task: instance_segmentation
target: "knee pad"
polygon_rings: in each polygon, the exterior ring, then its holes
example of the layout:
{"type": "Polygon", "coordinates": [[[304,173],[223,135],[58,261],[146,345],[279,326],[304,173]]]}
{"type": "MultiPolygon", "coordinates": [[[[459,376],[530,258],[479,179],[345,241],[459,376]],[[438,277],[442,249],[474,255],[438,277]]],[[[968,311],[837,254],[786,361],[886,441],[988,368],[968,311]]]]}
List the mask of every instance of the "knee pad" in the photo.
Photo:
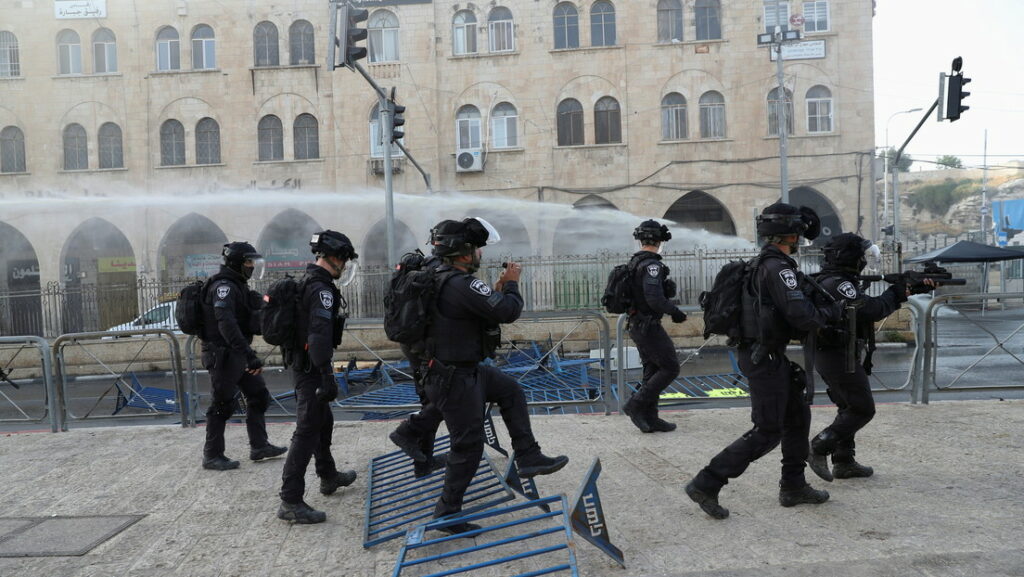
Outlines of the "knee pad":
{"type": "Polygon", "coordinates": [[[841,439],[837,433],[830,428],[826,428],[815,437],[811,441],[810,445],[813,452],[819,455],[827,455],[833,453],[838,446],[841,439]]]}

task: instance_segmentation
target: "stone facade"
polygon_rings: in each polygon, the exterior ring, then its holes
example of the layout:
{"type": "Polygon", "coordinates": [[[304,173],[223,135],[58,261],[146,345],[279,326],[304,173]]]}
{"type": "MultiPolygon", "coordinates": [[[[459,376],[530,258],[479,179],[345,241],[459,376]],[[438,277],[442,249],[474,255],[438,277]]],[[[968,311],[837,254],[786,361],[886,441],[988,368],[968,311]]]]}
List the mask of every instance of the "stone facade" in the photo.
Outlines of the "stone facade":
{"type": "MultiPolygon", "coordinates": [[[[106,10],[102,17],[58,18],[62,1],[0,0],[0,29],[17,37],[19,73],[0,78],[0,128],[15,126],[24,135],[25,170],[0,174],[0,263],[36,259],[42,284],[84,276],[87,260],[99,274],[98,258],[127,257],[141,264],[124,269],[147,275],[166,265],[180,277],[185,255],[217,252],[220,242],[242,238],[265,244],[274,225],[286,248],[319,226],[345,230],[359,246],[373,244],[383,216],[383,204],[315,206],[315,194],[342,192],[381,196],[380,161],[370,155],[370,116],[377,100],[364,80],[348,69],[326,69],[329,11],[324,0],[300,0],[274,4],[249,0],[137,2],[92,0],[106,10]],[[264,21],[276,26],[280,65],[254,67],[254,30],[264,21]],[[123,167],[99,169],[99,127],[114,122],[122,133],[123,167]],[[270,114],[281,120],[282,160],[258,161],[259,122],[270,114]],[[65,129],[73,123],[85,128],[89,168],[65,171],[65,129]],[[170,119],[184,127],[184,165],[162,167],[161,130],[170,119]],[[219,127],[219,163],[197,165],[197,123],[212,117],[219,127]],[[294,121],[311,114],[319,132],[317,158],[296,160],[294,121]],[[104,27],[116,36],[117,72],[96,73],[93,38],[104,27]],[[193,35],[202,24],[213,29],[216,63],[212,69],[194,70],[193,35]],[[171,26],[179,38],[181,70],[158,71],[158,37],[171,26]],[[292,64],[293,26],[299,20],[312,24],[315,61],[292,64]],[[59,74],[64,30],[78,33],[82,72],[59,74]],[[69,269],[69,254],[80,263],[69,269]]],[[[386,9],[397,23],[397,62],[361,62],[383,88],[396,87],[398,100],[407,107],[404,145],[432,177],[432,189],[547,203],[608,205],[638,215],[654,215],[752,238],[754,212],[779,198],[778,139],[768,135],[767,95],[775,86],[775,65],[755,39],[765,29],[763,0],[720,2],[720,39],[695,40],[696,0],[682,0],[682,39],[658,42],[658,0],[614,2],[615,45],[595,47],[592,22],[609,3],[510,0],[483,4],[420,0],[363,1],[374,23],[386,9]],[[457,172],[457,113],[466,104],[479,109],[482,171],[457,172]],[[725,138],[701,138],[700,98],[711,90],[722,94],[725,104],[725,138]],[[558,146],[558,109],[570,97],[582,104],[583,145],[558,146]],[[687,139],[663,140],[663,98],[674,91],[686,98],[687,139]],[[554,49],[553,13],[568,6],[578,11],[579,48],[554,49]],[[500,102],[514,105],[517,142],[501,149],[493,146],[492,111],[500,102]],[[596,106],[610,96],[618,104],[620,142],[596,143],[596,106]],[[475,15],[477,54],[453,55],[453,19],[460,10],[475,15]],[[491,54],[494,8],[506,7],[514,19],[512,50],[491,54]]],[[[785,83],[794,96],[795,130],[789,141],[789,176],[794,202],[816,204],[821,212],[835,214],[831,229],[857,229],[859,210],[870,223],[871,159],[873,146],[872,1],[830,0],[823,2],[790,2],[793,14],[827,6],[828,30],[804,33],[809,58],[784,61],[785,83]],[[831,95],[831,132],[810,133],[807,94],[813,86],[824,86],[831,95]]],[[[425,181],[405,158],[393,180],[395,193],[425,196],[425,181]]],[[[422,240],[430,223],[425,213],[398,203],[397,217],[407,237],[422,240]]],[[[548,254],[559,249],[539,222],[520,222],[530,253],[548,254]]],[[[9,288],[9,275],[0,272],[0,289],[9,288]]]]}

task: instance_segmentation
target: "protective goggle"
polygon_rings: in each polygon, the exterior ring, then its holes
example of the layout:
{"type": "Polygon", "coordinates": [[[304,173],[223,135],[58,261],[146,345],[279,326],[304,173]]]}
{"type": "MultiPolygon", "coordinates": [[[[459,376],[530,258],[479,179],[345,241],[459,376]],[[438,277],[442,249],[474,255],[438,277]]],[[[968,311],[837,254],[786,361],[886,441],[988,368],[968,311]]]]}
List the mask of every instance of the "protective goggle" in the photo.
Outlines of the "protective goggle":
{"type": "Polygon", "coordinates": [[[243,262],[243,266],[253,268],[253,272],[251,277],[261,281],[265,273],[266,267],[264,258],[260,257],[253,258],[246,258],[243,262]]]}

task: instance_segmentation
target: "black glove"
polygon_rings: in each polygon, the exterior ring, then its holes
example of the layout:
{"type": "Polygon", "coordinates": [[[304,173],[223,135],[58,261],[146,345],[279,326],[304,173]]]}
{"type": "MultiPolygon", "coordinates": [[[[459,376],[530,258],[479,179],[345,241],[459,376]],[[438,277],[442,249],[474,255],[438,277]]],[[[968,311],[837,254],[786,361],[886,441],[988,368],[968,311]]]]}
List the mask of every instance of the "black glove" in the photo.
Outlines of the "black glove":
{"type": "Polygon", "coordinates": [[[322,380],[315,392],[318,401],[323,402],[329,402],[334,400],[337,398],[339,391],[338,385],[333,373],[327,373],[322,376],[322,380]]]}
{"type": "Polygon", "coordinates": [[[260,369],[264,366],[262,361],[259,357],[255,352],[250,350],[250,352],[247,356],[246,361],[246,369],[249,371],[254,371],[260,369]]]}
{"type": "Polygon", "coordinates": [[[679,309],[677,309],[671,314],[671,318],[673,323],[681,323],[687,320],[687,316],[686,313],[679,309]]]}
{"type": "Polygon", "coordinates": [[[665,298],[670,300],[675,298],[677,294],[677,284],[671,279],[666,279],[663,284],[664,294],[665,298]]]}
{"type": "Polygon", "coordinates": [[[901,282],[891,284],[888,290],[892,293],[896,303],[899,304],[908,301],[908,288],[906,282],[901,280],[904,278],[900,276],[901,282]]]}
{"type": "Polygon", "coordinates": [[[842,320],[845,310],[847,300],[841,299],[833,303],[830,303],[821,309],[825,317],[828,324],[837,324],[842,320]]]}

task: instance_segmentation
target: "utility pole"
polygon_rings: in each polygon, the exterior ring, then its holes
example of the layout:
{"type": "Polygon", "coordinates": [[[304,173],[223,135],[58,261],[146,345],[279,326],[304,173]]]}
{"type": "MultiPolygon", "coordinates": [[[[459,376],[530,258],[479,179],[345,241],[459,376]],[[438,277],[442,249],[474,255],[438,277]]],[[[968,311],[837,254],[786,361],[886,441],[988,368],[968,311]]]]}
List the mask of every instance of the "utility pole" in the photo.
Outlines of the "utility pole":
{"type": "Polygon", "coordinates": [[[781,199],[783,203],[789,203],[788,168],[787,146],[788,142],[787,103],[784,83],[783,70],[781,8],[781,0],[776,0],[775,41],[773,48],[776,53],[776,69],[777,89],[782,102],[779,112],[779,133],[780,175],[781,199]]]}

